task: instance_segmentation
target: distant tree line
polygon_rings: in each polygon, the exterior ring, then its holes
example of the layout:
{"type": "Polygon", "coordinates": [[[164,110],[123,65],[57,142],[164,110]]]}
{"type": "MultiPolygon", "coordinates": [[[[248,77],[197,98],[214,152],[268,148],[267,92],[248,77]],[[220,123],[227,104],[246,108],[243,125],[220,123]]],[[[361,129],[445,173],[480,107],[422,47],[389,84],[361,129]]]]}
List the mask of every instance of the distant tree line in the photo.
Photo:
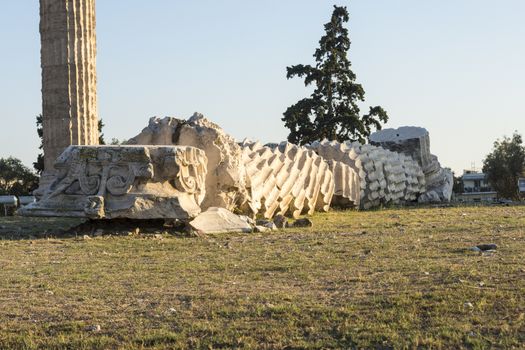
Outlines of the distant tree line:
{"type": "Polygon", "coordinates": [[[24,196],[31,195],[32,191],[36,189],[38,185],[38,176],[30,169],[24,165],[22,163],[19,159],[11,157],[7,158],[0,158],[0,195],[5,195],[24,196]]]}
{"type": "Polygon", "coordinates": [[[523,140],[521,135],[515,132],[512,137],[505,137],[501,140],[495,141],[491,153],[487,155],[483,163],[483,172],[486,174],[487,180],[492,187],[498,194],[501,197],[515,200],[520,199],[520,195],[518,183],[520,178],[525,176],[525,148],[523,144],[523,140]]]}

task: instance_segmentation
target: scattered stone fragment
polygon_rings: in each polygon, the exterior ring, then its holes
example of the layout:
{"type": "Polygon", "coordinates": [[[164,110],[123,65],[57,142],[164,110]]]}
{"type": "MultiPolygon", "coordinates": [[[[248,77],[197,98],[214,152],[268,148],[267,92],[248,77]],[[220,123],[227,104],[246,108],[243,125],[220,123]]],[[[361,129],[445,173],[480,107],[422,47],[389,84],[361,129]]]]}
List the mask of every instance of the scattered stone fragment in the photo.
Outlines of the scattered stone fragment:
{"type": "Polygon", "coordinates": [[[277,228],[278,229],[283,229],[289,227],[288,219],[285,216],[281,215],[276,215],[273,220],[273,222],[277,228]]]}
{"type": "Polygon", "coordinates": [[[101,326],[99,325],[94,325],[86,327],[86,331],[93,332],[100,332],[101,330],[101,326]]]}
{"type": "Polygon", "coordinates": [[[477,248],[481,251],[497,250],[497,245],[495,244],[481,244],[476,246],[476,248],[477,248]]]}
{"type": "Polygon", "coordinates": [[[239,218],[245,221],[249,224],[252,225],[256,225],[256,221],[248,216],[244,215],[239,215],[239,218]]]}
{"type": "Polygon", "coordinates": [[[83,237],[84,240],[90,240],[93,238],[89,237],[91,236],[85,235],[83,237]]]}
{"type": "Polygon", "coordinates": [[[256,225],[261,226],[265,226],[269,223],[273,221],[271,221],[266,219],[260,219],[256,221],[256,225]]]}
{"type": "Polygon", "coordinates": [[[276,231],[278,229],[276,225],[272,222],[270,222],[265,225],[263,226],[273,231],[276,231]]]}
{"type": "Polygon", "coordinates": [[[257,220],[256,225],[257,226],[261,226],[273,231],[277,230],[278,228],[276,224],[273,221],[269,220],[263,219],[261,220],[257,220]]]}
{"type": "Polygon", "coordinates": [[[253,230],[252,226],[244,220],[226,209],[222,208],[213,207],[197,216],[194,220],[190,222],[190,226],[194,229],[204,234],[225,233],[251,233],[253,230]]]}
{"type": "Polygon", "coordinates": [[[466,302],[465,301],[464,306],[470,309],[473,309],[474,307],[474,305],[470,302],[466,302]]]}
{"type": "Polygon", "coordinates": [[[270,232],[271,230],[271,229],[264,226],[257,225],[254,227],[254,231],[257,233],[259,233],[270,232]]]}
{"type": "Polygon", "coordinates": [[[306,218],[296,220],[293,224],[293,227],[313,227],[313,223],[310,219],[306,218]]]}

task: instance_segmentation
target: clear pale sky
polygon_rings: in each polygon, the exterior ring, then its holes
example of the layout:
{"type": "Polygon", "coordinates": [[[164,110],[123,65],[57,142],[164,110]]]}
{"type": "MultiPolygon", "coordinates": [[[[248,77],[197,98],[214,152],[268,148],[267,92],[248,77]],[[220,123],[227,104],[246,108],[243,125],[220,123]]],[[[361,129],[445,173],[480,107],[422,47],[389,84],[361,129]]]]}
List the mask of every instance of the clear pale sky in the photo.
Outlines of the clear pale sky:
{"type": "MultiPolygon", "coordinates": [[[[363,0],[341,1],[311,0],[97,0],[98,70],[100,115],[106,124],[105,138],[129,139],[143,129],[151,116],[168,116],[189,117],[196,111],[203,113],[239,140],[247,137],[265,142],[285,140],[287,132],[280,120],[285,109],[309,93],[300,80],[285,80],[285,66],[301,63],[313,63],[312,55],[323,32],[323,24],[329,20],[333,4],[347,5],[351,15],[349,26],[352,44],[349,56],[358,79],[365,89],[367,98],[363,111],[370,105],[381,105],[389,112],[390,120],[386,127],[413,125],[427,127],[431,136],[431,151],[439,157],[442,164],[459,172],[475,163],[478,168],[496,139],[515,132],[525,133],[525,0],[363,0]]],[[[16,156],[29,166],[35,160],[39,141],[35,129],[35,116],[41,112],[38,0],[1,0],[0,25],[0,157],[16,156]]]]}

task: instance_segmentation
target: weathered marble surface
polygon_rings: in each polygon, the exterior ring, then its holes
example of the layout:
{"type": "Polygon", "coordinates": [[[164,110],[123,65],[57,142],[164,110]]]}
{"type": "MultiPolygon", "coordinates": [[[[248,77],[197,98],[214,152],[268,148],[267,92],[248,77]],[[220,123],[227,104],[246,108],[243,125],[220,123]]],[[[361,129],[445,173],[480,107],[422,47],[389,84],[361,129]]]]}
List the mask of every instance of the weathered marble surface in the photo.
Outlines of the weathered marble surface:
{"type": "Polygon", "coordinates": [[[286,215],[296,218],[303,214],[311,215],[316,211],[329,211],[335,187],[333,174],[328,163],[312,150],[286,142],[276,145],[264,146],[257,142],[244,141],[241,145],[243,150],[243,162],[246,167],[248,200],[245,205],[241,208],[243,212],[253,216],[259,214],[268,219],[276,215],[286,215]]]}
{"type": "Polygon", "coordinates": [[[430,136],[426,129],[418,127],[403,127],[396,129],[385,129],[372,134],[370,137],[371,144],[380,146],[391,151],[401,153],[410,156],[419,163],[425,175],[426,191],[419,196],[418,201],[422,203],[437,202],[449,202],[451,199],[453,183],[453,178],[452,171],[446,168],[442,168],[438,159],[435,155],[431,154],[430,147],[430,136]]]}
{"type": "Polygon", "coordinates": [[[254,231],[254,229],[250,223],[242,217],[238,215],[236,215],[224,208],[211,207],[197,216],[194,220],[190,222],[190,226],[199,233],[209,234],[224,233],[250,233],[254,231]]]}
{"type": "MultiPolygon", "coordinates": [[[[41,65],[42,69],[43,131],[43,140],[45,169],[47,173],[54,171],[53,165],[58,156],[70,145],[97,145],[99,136],[98,127],[97,92],[96,59],[96,37],[95,0],[40,0],[41,65]]],[[[47,181],[44,176],[44,186],[47,181]]]]}
{"type": "Polygon", "coordinates": [[[396,129],[391,128],[382,130],[375,132],[370,135],[370,145],[378,146],[397,153],[403,153],[419,163],[422,168],[428,167],[432,162],[430,151],[430,137],[428,132],[425,128],[408,126],[404,126],[396,129]]]}
{"type": "Polygon", "coordinates": [[[22,208],[18,213],[29,216],[50,216],[83,217],[93,219],[111,219],[118,218],[141,219],[170,219],[189,220],[201,212],[200,205],[205,197],[205,181],[207,170],[207,159],[203,150],[192,147],[158,146],[69,146],[55,163],[56,174],[53,182],[45,189],[43,198],[38,202],[22,208]]]}
{"type": "Polygon", "coordinates": [[[206,196],[202,204],[203,210],[213,207],[222,207],[233,211],[246,201],[246,174],[242,159],[242,150],[232,137],[221,128],[207,119],[201,114],[195,113],[192,117],[186,120],[169,117],[163,118],[151,118],[147,127],[138,135],[130,139],[127,143],[133,145],[147,144],[156,145],[171,145],[192,146],[203,150],[208,158],[206,184],[206,196]]]}
{"type": "Polygon", "coordinates": [[[415,200],[419,194],[425,192],[425,177],[419,164],[406,155],[393,152],[375,146],[349,142],[344,143],[324,141],[314,143],[308,146],[326,160],[330,161],[331,167],[334,173],[335,193],[332,205],[369,209],[384,204],[392,203],[397,204],[415,200]]]}
{"type": "Polygon", "coordinates": [[[272,146],[263,146],[257,143],[244,143],[240,145],[221,128],[199,114],[195,115],[187,120],[172,118],[151,118],[148,126],[138,135],[127,142],[131,144],[154,144],[187,145],[197,147],[205,151],[208,158],[208,175],[206,181],[206,190],[207,194],[202,206],[203,210],[213,207],[225,208],[231,211],[239,211],[252,216],[260,214],[267,218],[280,214],[287,214],[294,217],[307,213],[312,214],[315,210],[328,211],[333,194],[333,177],[327,162],[309,149],[286,143],[272,146]]]}

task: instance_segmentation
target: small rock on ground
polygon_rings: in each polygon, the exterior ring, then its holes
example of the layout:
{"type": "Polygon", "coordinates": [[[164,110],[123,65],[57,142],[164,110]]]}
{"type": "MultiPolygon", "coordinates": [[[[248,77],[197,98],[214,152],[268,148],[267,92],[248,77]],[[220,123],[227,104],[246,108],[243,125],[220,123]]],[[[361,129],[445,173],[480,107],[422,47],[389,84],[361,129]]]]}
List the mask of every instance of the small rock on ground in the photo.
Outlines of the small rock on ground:
{"type": "Polygon", "coordinates": [[[104,230],[100,229],[99,229],[95,231],[94,234],[95,237],[99,237],[104,235],[104,230]]]}
{"type": "Polygon", "coordinates": [[[99,325],[94,325],[86,327],[86,330],[90,332],[100,332],[101,330],[101,326],[99,325]]]}
{"type": "Polygon", "coordinates": [[[481,251],[495,250],[497,249],[497,245],[495,244],[482,244],[475,246],[481,251]]]}
{"type": "Polygon", "coordinates": [[[254,228],[254,232],[258,233],[262,233],[271,231],[272,230],[264,226],[256,225],[254,228]]]}
{"type": "Polygon", "coordinates": [[[273,230],[277,230],[278,228],[274,222],[269,220],[257,220],[256,225],[257,226],[261,226],[273,231],[273,230]]]}
{"type": "Polygon", "coordinates": [[[224,233],[249,233],[253,232],[253,227],[245,221],[246,220],[223,208],[212,207],[200,214],[192,221],[189,224],[194,230],[199,231],[205,234],[224,233]]]}
{"type": "Polygon", "coordinates": [[[293,227],[313,227],[313,223],[310,219],[306,218],[296,220],[293,224],[293,227]]]}
{"type": "Polygon", "coordinates": [[[279,229],[283,229],[289,227],[288,220],[285,216],[281,215],[278,215],[274,217],[273,222],[276,226],[279,229]]]}
{"type": "Polygon", "coordinates": [[[247,223],[251,225],[256,225],[256,221],[253,219],[245,215],[239,215],[239,218],[247,223]]]}

